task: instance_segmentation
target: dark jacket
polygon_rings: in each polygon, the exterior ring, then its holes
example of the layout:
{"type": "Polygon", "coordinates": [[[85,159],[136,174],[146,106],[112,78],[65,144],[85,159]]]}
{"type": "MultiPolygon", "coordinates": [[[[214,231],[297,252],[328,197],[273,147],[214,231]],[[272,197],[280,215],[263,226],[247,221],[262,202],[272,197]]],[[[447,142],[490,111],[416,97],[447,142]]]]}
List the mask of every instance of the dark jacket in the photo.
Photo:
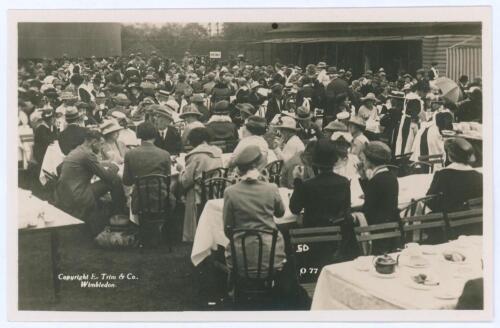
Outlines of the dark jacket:
{"type": "Polygon", "coordinates": [[[271,97],[268,102],[267,106],[267,110],[265,116],[266,119],[268,124],[270,123],[275,116],[275,115],[280,114],[283,108],[284,104],[282,99],[278,99],[274,97],[271,97]]]}
{"type": "Polygon", "coordinates": [[[68,155],[71,151],[84,142],[86,134],[87,128],[74,124],[69,124],[59,135],[59,145],[64,155],[68,155]]]}
{"type": "Polygon", "coordinates": [[[456,211],[463,208],[463,203],[468,200],[474,198],[482,197],[483,193],[483,178],[482,174],[474,170],[460,170],[446,168],[435,172],[433,178],[431,185],[426,195],[433,195],[442,193],[444,198],[432,201],[427,204],[433,211],[442,211],[444,207],[448,211],[456,211]]]}
{"type": "Polygon", "coordinates": [[[456,310],[483,310],[484,299],[483,282],[483,278],[479,278],[477,279],[469,280],[465,285],[462,294],[459,299],[456,306],[456,310]]]}
{"type": "MultiPolygon", "coordinates": [[[[157,147],[153,144],[149,142],[142,142],[141,146],[135,148],[128,151],[125,155],[124,160],[123,183],[128,186],[134,185],[137,179],[137,178],[152,174],[158,174],[168,176],[170,175],[171,169],[170,154],[166,151],[157,147]]],[[[132,212],[137,213],[137,192],[135,187],[132,193],[132,212]]]]}
{"type": "Polygon", "coordinates": [[[364,179],[359,180],[364,193],[364,202],[363,209],[368,225],[390,222],[394,222],[399,220],[398,207],[398,195],[399,189],[397,177],[389,171],[383,171],[376,174],[370,180],[364,179]]]}
{"type": "Polygon", "coordinates": [[[238,141],[238,133],[236,125],[232,122],[229,116],[221,116],[217,115],[212,117],[206,125],[207,128],[211,134],[212,138],[212,141],[238,141]]]}
{"type": "Polygon", "coordinates": [[[114,183],[118,176],[110,170],[106,170],[98,161],[96,154],[81,145],[77,147],[64,159],[60,176],[56,189],[56,202],[59,208],[72,215],[78,218],[85,219],[96,207],[96,201],[91,184],[91,180],[94,175],[98,177],[106,183],[114,183]]]}
{"type": "Polygon", "coordinates": [[[34,134],[34,139],[33,154],[34,158],[40,166],[42,164],[45,153],[48,146],[54,141],[56,136],[55,132],[50,129],[47,125],[41,124],[35,129],[34,134]]]}
{"type": "Polygon", "coordinates": [[[168,126],[166,136],[165,138],[161,138],[159,131],[155,140],[154,145],[170,153],[175,155],[179,154],[182,150],[182,141],[181,136],[177,129],[173,126],[168,126]]]}
{"type": "Polygon", "coordinates": [[[303,181],[297,178],[294,183],[294,190],[290,200],[290,209],[293,214],[299,214],[304,208],[304,216],[303,221],[304,227],[311,227],[328,226],[332,224],[330,220],[343,217],[349,211],[351,203],[350,188],[350,182],[346,178],[331,172],[324,172],[308,180],[303,181]]]}
{"type": "Polygon", "coordinates": [[[339,95],[343,95],[347,96],[349,92],[349,87],[346,81],[339,78],[337,78],[332,81],[326,86],[325,94],[326,102],[325,114],[328,116],[333,117],[337,114],[337,103],[339,95]]]}

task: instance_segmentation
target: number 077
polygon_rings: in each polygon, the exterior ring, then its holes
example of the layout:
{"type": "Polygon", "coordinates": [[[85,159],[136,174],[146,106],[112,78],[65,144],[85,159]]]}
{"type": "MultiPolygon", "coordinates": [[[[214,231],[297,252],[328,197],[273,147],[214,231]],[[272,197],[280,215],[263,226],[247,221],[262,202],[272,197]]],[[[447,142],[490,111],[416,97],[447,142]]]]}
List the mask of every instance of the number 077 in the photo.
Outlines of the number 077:
{"type": "Polygon", "coordinates": [[[299,272],[301,276],[302,275],[307,274],[307,273],[312,274],[317,274],[319,270],[318,268],[311,267],[309,268],[300,268],[299,272]]]}

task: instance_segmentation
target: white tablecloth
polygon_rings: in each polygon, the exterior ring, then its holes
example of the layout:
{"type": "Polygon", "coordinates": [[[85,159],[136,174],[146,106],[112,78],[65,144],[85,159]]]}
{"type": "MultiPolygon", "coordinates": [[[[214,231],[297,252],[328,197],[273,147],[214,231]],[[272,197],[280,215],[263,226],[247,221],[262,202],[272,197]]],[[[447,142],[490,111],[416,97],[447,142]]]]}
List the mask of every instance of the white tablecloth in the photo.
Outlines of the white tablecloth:
{"type": "MultiPolygon", "coordinates": [[[[398,178],[399,192],[398,202],[400,209],[403,208],[410,203],[412,199],[417,199],[425,196],[429,188],[433,178],[433,174],[417,174],[398,178]]],[[[364,202],[364,197],[363,192],[358,180],[351,180],[351,207],[357,207],[362,206],[364,202]]]]}
{"type": "MultiPolygon", "coordinates": [[[[450,289],[458,298],[467,280],[482,277],[483,273],[481,261],[482,247],[482,236],[465,237],[466,242],[459,242],[455,241],[439,245],[431,246],[436,253],[435,255],[423,255],[431,262],[427,268],[417,269],[408,267],[403,264],[399,264],[394,278],[380,278],[372,271],[360,271],[356,269],[354,261],[347,262],[325,266],[322,270],[315,289],[311,310],[358,309],[366,310],[385,309],[452,309],[456,306],[457,298],[446,300],[437,298],[436,295],[440,289],[450,289]],[[425,273],[434,275],[440,282],[439,286],[432,287],[428,290],[421,290],[410,287],[410,276],[425,273]],[[442,251],[455,249],[467,256],[466,264],[457,264],[443,260],[442,251]]],[[[400,256],[400,263],[405,259],[400,256]]]]}
{"type": "MultiPolygon", "coordinates": [[[[210,255],[212,250],[216,250],[218,245],[225,247],[229,244],[229,239],[224,235],[223,216],[223,199],[215,199],[207,202],[201,214],[196,231],[191,256],[192,263],[196,266],[203,261],[206,257],[210,255]]],[[[297,217],[290,212],[289,207],[289,195],[291,194],[292,190],[285,188],[281,188],[279,189],[285,208],[285,215],[281,218],[275,218],[275,222],[278,224],[282,224],[296,222],[297,217]]]]}
{"type": "Polygon", "coordinates": [[[59,227],[78,224],[83,224],[83,221],[79,220],[55,207],[47,202],[45,202],[34,196],[28,190],[18,189],[18,229],[40,229],[52,227],[59,227]]]}

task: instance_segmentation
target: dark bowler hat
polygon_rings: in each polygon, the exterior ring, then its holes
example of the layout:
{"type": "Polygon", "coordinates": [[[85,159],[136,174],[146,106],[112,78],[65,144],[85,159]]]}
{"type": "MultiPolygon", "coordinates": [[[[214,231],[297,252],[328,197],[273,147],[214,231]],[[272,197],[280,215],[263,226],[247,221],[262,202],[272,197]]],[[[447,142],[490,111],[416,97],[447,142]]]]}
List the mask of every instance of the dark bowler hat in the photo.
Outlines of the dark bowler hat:
{"type": "Polygon", "coordinates": [[[321,168],[330,168],[334,166],[338,159],[338,158],[335,146],[331,140],[325,138],[321,138],[323,139],[318,140],[313,152],[312,161],[314,166],[321,168]]]}
{"type": "Polygon", "coordinates": [[[219,114],[225,114],[229,113],[229,102],[225,100],[223,100],[218,102],[217,102],[214,107],[214,113],[219,114]]]}
{"type": "Polygon", "coordinates": [[[250,145],[246,147],[236,156],[235,161],[236,166],[241,166],[250,164],[256,161],[260,158],[261,154],[260,148],[258,146],[254,145],[250,145]]]}
{"type": "Polygon", "coordinates": [[[365,145],[363,152],[364,154],[369,161],[377,165],[383,165],[391,163],[391,151],[389,147],[384,143],[380,141],[372,141],[365,145]]]}

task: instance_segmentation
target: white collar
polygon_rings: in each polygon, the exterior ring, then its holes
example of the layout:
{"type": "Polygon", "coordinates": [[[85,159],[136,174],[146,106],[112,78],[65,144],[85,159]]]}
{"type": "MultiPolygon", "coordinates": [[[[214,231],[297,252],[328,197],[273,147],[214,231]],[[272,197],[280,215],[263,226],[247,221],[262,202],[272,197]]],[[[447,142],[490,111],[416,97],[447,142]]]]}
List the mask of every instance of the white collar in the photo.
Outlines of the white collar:
{"type": "Polygon", "coordinates": [[[474,170],[470,165],[461,163],[454,162],[450,164],[444,169],[452,169],[456,170],[465,171],[474,170]]]}
{"type": "Polygon", "coordinates": [[[370,177],[369,178],[370,180],[376,175],[383,172],[387,172],[389,171],[387,167],[384,165],[380,166],[378,166],[374,168],[372,172],[370,177]]]}

